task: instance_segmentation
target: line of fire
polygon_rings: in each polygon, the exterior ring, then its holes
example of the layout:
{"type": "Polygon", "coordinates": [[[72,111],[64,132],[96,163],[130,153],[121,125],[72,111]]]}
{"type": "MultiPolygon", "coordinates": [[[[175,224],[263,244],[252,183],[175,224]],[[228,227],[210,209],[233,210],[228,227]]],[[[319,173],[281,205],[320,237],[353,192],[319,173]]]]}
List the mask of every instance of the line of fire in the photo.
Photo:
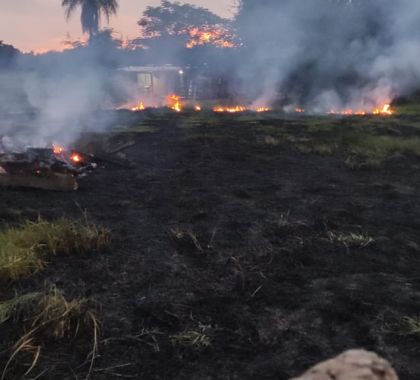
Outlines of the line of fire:
{"type": "MultiPolygon", "coordinates": [[[[395,114],[391,103],[404,93],[398,93],[390,77],[368,79],[363,73],[356,73],[352,65],[326,73],[323,67],[304,59],[288,69],[287,76],[280,68],[285,60],[287,42],[283,41],[282,54],[271,52],[265,41],[259,41],[252,51],[253,38],[244,29],[242,37],[236,30],[253,11],[253,5],[244,2],[235,23],[220,18],[201,8],[163,2],[161,7],[147,9],[139,23],[143,28],[144,37],[122,43],[108,30],[92,32],[88,41],[66,42],[71,48],[59,53],[50,53],[41,55],[27,54],[20,55],[10,46],[0,45],[11,57],[20,56],[19,66],[6,61],[0,75],[4,101],[0,104],[0,111],[4,114],[0,138],[0,185],[9,186],[25,185],[49,189],[74,190],[78,188],[76,177],[92,171],[97,166],[94,156],[88,152],[78,152],[72,144],[83,129],[88,114],[95,112],[128,112],[149,114],[163,110],[176,113],[251,114],[275,114],[300,116],[361,117],[371,116],[386,117],[395,114]],[[181,17],[185,10],[205,20],[200,27],[192,19],[189,26],[181,17]],[[155,11],[166,13],[176,20],[167,21],[157,18],[155,11]],[[16,126],[26,122],[21,131],[16,132],[16,126]],[[158,24],[168,22],[164,31],[158,24]],[[321,70],[325,80],[319,81],[321,70]],[[121,61],[127,61],[131,65],[124,65],[121,61]]],[[[361,10],[349,5],[349,10],[357,15],[361,10]]]]}
{"type": "Polygon", "coordinates": [[[400,380],[420,380],[420,0],[185,0],[81,0],[0,0],[0,380],[400,380]]]}

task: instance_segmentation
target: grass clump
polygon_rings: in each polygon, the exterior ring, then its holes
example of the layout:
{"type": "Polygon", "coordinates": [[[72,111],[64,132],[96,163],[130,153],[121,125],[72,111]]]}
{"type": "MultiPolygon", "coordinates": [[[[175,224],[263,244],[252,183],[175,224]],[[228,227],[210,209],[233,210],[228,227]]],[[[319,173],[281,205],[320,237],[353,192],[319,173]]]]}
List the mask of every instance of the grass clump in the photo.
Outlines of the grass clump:
{"type": "Polygon", "coordinates": [[[420,103],[416,102],[418,103],[414,103],[398,105],[394,106],[394,107],[399,115],[420,115],[420,103]]]}
{"type": "Polygon", "coordinates": [[[142,134],[155,133],[159,130],[155,126],[147,125],[135,125],[116,130],[120,133],[129,133],[142,134]]]}
{"type": "Polygon", "coordinates": [[[369,157],[384,158],[396,153],[420,156],[420,138],[407,138],[388,136],[377,136],[373,135],[352,133],[353,134],[348,134],[342,137],[341,144],[348,151],[357,155],[365,155],[369,157]]]}
{"type": "Polygon", "coordinates": [[[399,321],[392,325],[392,332],[402,336],[413,336],[420,337],[420,317],[409,317],[408,316],[401,318],[399,321]]]}
{"type": "Polygon", "coordinates": [[[211,341],[210,337],[203,332],[199,331],[191,330],[187,330],[179,334],[171,336],[170,338],[173,344],[186,348],[188,348],[197,351],[201,351],[211,346],[211,341]]]}
{"type": "Polygon", "coordinates": [[[372,237],[367,234],[357,233],[337,233],[330,230],[327,234],[328,239],[332,242],[335,242],[343,244],[347,247],[351,247],[362,248],[366,247],[374,243],[376,241],[372,237]]]}
{"type": "Polygon", "coordinates": [[[95,312],[88,299],[75,299],[70,301],[66,300],[62,293],[55,288],[46,292],[24,294],[13,299],[0,303],[0,328],[10,331],[10,324],[14,325],[13,336],[9,338],[14,340],[9,346],[9,341],[3,341],[0,347],[10,354],[6,363],[2,363],[3,371],[0,379],[12,378],[23,378],[35,369],[42,360],[43,347],[47,342],[65,340],[71,342],[78,337],[89,340],[90,374],[98,346],[99,328],[100,324],[95,312]]]}
{"type": "Polygon", "coordinates": [[[13,281],[19,278],[27,276],[43,268],[45,264],[45,258],[50,255],[83,253],[94,251],[99,251],[109,246],[110,242],[110,236],[109,231],[98,227],[86,221],[79,223],[63,218],[53,222],[49,222],[39,218],[36,222],[28,221],[24,222],[21,226],[15,227],[11,227],[0,232],[0,280],[13,281]]]}

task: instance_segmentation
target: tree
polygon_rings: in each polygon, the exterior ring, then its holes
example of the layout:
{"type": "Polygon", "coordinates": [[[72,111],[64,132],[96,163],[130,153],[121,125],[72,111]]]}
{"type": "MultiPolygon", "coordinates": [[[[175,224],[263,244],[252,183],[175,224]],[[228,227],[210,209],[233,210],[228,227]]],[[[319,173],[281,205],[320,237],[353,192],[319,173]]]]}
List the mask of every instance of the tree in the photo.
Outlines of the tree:
{"type": "Polygon", "coordinates": [[[143,36],[147,38],[158,37],[169,35],[174,36],[184,34],[188,30],[192,28],[214,25],[221,25],[226,23],[226,20],[218,16],[207,9],[189,4],[182,4],[178,2],[172,2],[163,0],[160,6],[154,7],[148,6],[142,17],[138,23],[142,28],[143,36]]]}
{"type": "Polygon", "coordinates": [[[118,0],[62,0],[62,5],[65,9],[67,19],[70,18],[77,7],[81,6],[81,23],[83,32],[88,33],[90,38],[98,33],[100,24],[101,15],[104,14],[108,21],[112,15],[117,14],[118,4],[118,0]]]}
{"type": "Polygon", "coordinates": [[[19,50],[18,50],[11,45],[4,44],[0,39],[0,69],[3,68],[8,68],[12,67],[15,62],[16,57],[20,54],[19,50]]]}

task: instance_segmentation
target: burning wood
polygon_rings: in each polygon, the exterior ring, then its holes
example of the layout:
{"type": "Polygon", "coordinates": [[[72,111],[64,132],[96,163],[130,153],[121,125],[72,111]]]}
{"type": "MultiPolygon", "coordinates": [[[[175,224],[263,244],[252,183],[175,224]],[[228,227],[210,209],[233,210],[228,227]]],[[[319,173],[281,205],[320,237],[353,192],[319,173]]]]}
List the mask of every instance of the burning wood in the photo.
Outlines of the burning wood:
{"type": "Polygon", "coordinates": [[[58,145],[53,145],[53,148],[27,148],[23,153],[12,153],[6,152],[0,154],[0,186],[9,187],[28,187],[48,190],[65,191],[73,191],[78,189],[77,177],[96,167],[96,165],[92,163],[83,155],[77,152],[69,151],[58,145]]]}

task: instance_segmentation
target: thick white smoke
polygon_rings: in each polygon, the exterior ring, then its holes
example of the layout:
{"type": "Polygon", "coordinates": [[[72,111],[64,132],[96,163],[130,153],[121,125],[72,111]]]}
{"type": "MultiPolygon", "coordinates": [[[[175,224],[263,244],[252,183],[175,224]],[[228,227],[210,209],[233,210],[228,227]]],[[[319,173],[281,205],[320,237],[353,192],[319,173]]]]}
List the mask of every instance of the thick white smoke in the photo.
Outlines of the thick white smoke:
{"type": "Polygon", "coordinates": [[[304,106],[316,112],[323,112],[348,108],[369,110],[420,87],[420,29],[418,25],[420,18],[420,1],[414,0],[243,0],[243,8],[238,18],[238,27],[246,45],[248,56],[239,66],[239,74],[258,103],[281,101],[285,104],[304,106]]]}

